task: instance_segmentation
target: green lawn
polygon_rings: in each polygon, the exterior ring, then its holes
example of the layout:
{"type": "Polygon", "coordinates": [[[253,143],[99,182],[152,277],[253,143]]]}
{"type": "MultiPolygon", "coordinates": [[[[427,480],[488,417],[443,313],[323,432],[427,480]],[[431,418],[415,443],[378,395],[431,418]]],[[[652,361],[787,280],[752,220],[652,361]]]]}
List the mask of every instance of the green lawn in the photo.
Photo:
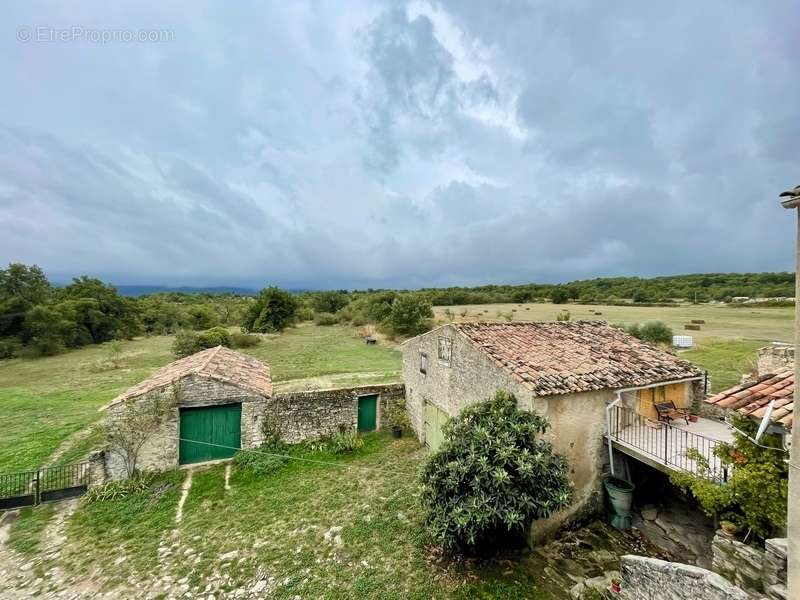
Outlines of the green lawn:
{"type": "Polygon", "coordinates": [[[680,353],[681,357],[686,358],[709,372],[710,380],[710,392],[715,393],[729,388],[739,383],[743,374],[754,371],[756,363],[756,351],[765,343],[751,340],[709,340],[700,344],[696,348],[680,353]]]}
{"type": "Polygon", "coordinates": [[[413,438],[394,440],[383,434],[368,434],[364,448],[353,455],[313,454],[299,446],[292,451],[298,456],[335,464],[291,462],[276,473],[260,477],[234,468],[230,490],[225,490],[222,464],[196,473],[185,506],[181,525],[173,524],[180,479],[172,473],[166,477],[172,487],[153,500],[147,492],[122,500],[94,503],[76,511],[68,525],[68,542],[62,553],[64,568],[76,574],[98,573],[113,574],[106,582],[107,588],[123,585],[129,580],[156,579],[165,569],[177,579],[186,578],[196,594],[215,581],[217,598],[264,577],[269,579],[268,590],[274,598],[487,598],[551,598],[539,589],[539,573],[491,561],[483,565],[441,567],[429,562],[421,535],[420,509],[417,505],[416,471],[425,452],[413,438]],[[219,557],[235,550],[239,554],[227,563],[219,557]],[[171,551],[159,554],[161,540],[171,551]],[[128,557],[119,567],[113,564],[120,556],[128,557]],[[213,579],[219,572],[230,578],[224,581],[213,579]]]}
{"type": "MultiPolygon", "coordinates": [[[[0,422],[4,426],[0,441],[0,472],[32,469],[42,464],[72,435],[99,419],[98,409],[121,392],[145,378],[157,368],[174,360],[170,348],[173,337],[158,336],[122,342],[123,364],[119,369],[99,370],[98,366],[110,353],[108,345],[92,346],[50,357],[35,359],[17,359],[0,361],[0,422]]],[[[301,325],[282,334],[267,336],[259,346],[244,350],[269,364],[277,389],[314,385],[319,387],[399,381],[400,355],[395,348],[384,345],[367,346],[353,328],[339,326],[329,327],[301,325]]],[[[78,458],[79,450],[88,450],[86,438],[66,449],[65,457],[78,458]]]]}

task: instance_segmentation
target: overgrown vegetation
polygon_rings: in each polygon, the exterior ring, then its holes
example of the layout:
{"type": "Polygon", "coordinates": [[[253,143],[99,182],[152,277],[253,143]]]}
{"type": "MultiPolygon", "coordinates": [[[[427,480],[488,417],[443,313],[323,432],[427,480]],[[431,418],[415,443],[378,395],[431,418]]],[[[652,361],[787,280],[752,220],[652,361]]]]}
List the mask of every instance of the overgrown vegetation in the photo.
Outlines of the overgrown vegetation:
{"type": "MultiPolygon", "coordinates": [[[[781,448],[779,439],[773,435],[764,435],[756,446],[748,437],[753,438],[758,427],[755,422],[743,416],[735,415],[734,420],[734,443],[718,445],[714,452],[728,470],[728,480],[724,482],[684,473],[676,473],[670,476],[674,484],[692,493],[709,516],[731,522],[741,530],[751,532],[763,540],[779,532],[786,524],[788,485],[788,466],[785,460],[788,456],[781,448]]],[[[708,459],[692,448],[688,458],[695,460],[702,476],[711,474],[708,459]]]]}
{"type": "Polygon", "coordinates": [[[511,536],[522,536],[525,528],[532,520],[546,517],[570,504],[574,487],[569,478],[569,465],[564,457],[556,453],[550,443],[541,439],[549,426],[547,420],[534,412],[520,410],[513,394],[499,390],[493,398],[471,406],[446,423],[443,430],[444,442],[438,451],[430,455],[423,466],[421,502],[427,513],[426,522],[432,540],[446,552],[458,551],[472,553],[491,547],[511,536]]]}
{"type": "Polygon", "coordinates": [[[643,341],[653,344],[672,344],[673,332],[671,328],[661,321],[648,321],[643,324],[634,323],[625,327],[625,331],[629,334],[643,341]]]}
{"type": "Polygon", "coordinates": [[[298,306],[298,302],[295,296],[288,292],[273,286],[261,290],[258,295],[245,311],[241,325],[243,330],[248,333],[270,333],[279,332],[294,323],[298,306]]]}

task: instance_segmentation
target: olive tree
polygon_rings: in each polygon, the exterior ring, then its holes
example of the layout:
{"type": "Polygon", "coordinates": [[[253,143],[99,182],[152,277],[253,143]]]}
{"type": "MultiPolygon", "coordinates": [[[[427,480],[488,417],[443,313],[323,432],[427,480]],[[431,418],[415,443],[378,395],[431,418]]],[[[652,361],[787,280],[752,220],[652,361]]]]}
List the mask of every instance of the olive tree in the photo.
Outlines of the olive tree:
{"type": "Polygon", "coordinates": [[[427,511],[426,524],[432,539],[447,552],[471,552],[479,551],[506,537],[523,535],[526,528],[532,520],[546,517],[570,504],[573,494],[567,459],[555,452],[551,444],[541,438],[549,426],[547,419],[533,412],[519,410],[515,395],[499,390],[493,398],[470,406],[448,421],[443,428],[444,441],[439,450],[429,456],[422,468],[421,479],[422,486],[421,501],[427,511]]]}

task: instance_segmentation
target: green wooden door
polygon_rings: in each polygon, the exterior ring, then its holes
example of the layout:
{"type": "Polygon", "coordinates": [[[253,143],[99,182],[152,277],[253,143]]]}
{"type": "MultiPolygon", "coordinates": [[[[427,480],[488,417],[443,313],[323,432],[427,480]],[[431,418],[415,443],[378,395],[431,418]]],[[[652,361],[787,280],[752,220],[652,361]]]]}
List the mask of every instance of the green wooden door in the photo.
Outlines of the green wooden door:
{"type": "Polygon", "coordinates": [[[229,405],[195,408],[181,408],[180,413],[180,431],[179,460],[180,464],[186,464],[228,458],[234,455],[241,446],[241,404],[229,404],[229,405]]]}
{"type": "Polygon", "coordinates": [[[435,405],[425,401],[425,443],[429,450],[434,451],[438,450],[443,440],[442,428],[448,418],[447,414],[435,405]]]}
{"type": "Polygon", "coordinates": [[[357,427],[359,431],[374,431],[377,427],[377,395],[363,396],[358,398],[358,414],[357,427]]]}

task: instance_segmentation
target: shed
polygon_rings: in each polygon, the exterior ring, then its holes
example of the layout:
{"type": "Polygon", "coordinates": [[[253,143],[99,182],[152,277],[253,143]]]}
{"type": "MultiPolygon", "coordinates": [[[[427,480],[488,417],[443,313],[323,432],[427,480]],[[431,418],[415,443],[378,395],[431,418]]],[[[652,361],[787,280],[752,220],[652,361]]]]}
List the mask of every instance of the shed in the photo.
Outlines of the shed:
{"type": "MultiPolygon", "coordinates": [[[[147,402],[158,396],[175,398],[174,404],[158,432],[148,439],[140,452],[138,464],[141,471],[160,471],[186,464],[229,458],[241,448],[255,448],[262,442],[262,424],[268,400],[272,397],[272,385],[269,367],[257,359],[221,346],[217,346],[175,361],[159,369],[148,378],[119,395],[110,403],[102,408],[111,428],[131,404],[147,402]]],[[[122,460],[109,456],[107,466],[110,475],[116,479],[125,475],[122,460]]]]}

